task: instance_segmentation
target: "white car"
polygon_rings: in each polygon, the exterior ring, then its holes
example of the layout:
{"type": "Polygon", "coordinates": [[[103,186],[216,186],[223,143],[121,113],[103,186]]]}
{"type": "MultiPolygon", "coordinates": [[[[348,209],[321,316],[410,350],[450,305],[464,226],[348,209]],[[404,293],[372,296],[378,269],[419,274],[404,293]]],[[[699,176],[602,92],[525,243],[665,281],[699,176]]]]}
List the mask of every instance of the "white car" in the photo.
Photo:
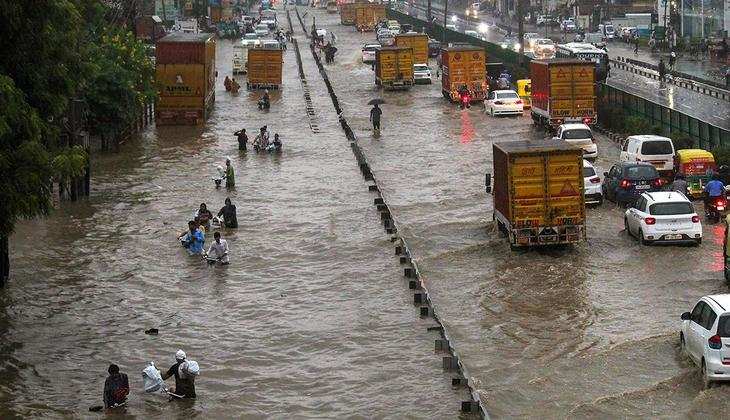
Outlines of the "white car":
{"type": "Polygon", "coordinates": [[[246,48],[250,48],[258,46],[261,44],[261,41],[256,33],[247,33],[242,37],[241,44],[242,46],[246,48]]]}
{"type": "Polygon", "coordinates": [[[261,19],[260,23],[262,24],[266,24],[269,29],[272,30],[276,28],[277,26],[277,21],[273,18],[268,17],[270,18],[265,18],[261,19]]]}
{"type": "Polygon", "coordinates": [[[400,34],[401,30],[401,27],[398,25],[392,25],[388,27],[389,32],[394,36],[400,34]]]}
{"type": "Polygon", "coordinates": [[[523,102],[517,93],[512,90],[496,90],[489,93],[484,103],[486,112],[493,116],[500,115],[523,115],[523,102]]]}
{"type": "Polygon", "coordinates": [[[561,24],[561,30],[565,32],[574,32],[577,28],[575,22],[571,19],[565,19],[561,24]]]}
{"type": "Polygon", "coordinates": [[[377,38],[377,41],[383,46],[393,46],[395,43],[395,39],[394,35],[389,32],[384,32],[386,33],[379,34],[377,38]]]}
{"type": "Polygon", "coordinates": [[[366,44],[362,49],[362,59],[363,63],[371,63],[375,62],[376,58],[376,51],[382,46],[379,44],[366,44]]]}
{"type": "Polygon", "coordinates": [[[322,38],[326,37],[328,33],[326,29],[322,28],[317,28],[316,31],[317,36],[321,37],[322,38]]]}
{"type": "Polygon", "coordinates": [[[540,35],[536,33],[526,33],[523,36],[524,51],[533,51],[534,49],[535,43],[539,38],[540,40],[540,35]]]}
{"type": "Polygon", "coordinates": [[[601,180],[594,166],[587,160],[583,159],[584,194],[584,200],[586,204],[590,204],[601,205],[603,201],[603,196],[602,191],[601,180]]]}
{"type": "Polygon", "coordinates": [[[597,146],[590,127],[585,124],[579,123],[562,124],[557,128],[556,135],[552,140],[562,140],[582,148],[584,158],[591,159],[597,158],[598,154],[597,146]]]}
{"type": "Polygon", "coordinates": [[[414,64],[414,83],[418,84],[420,83],[431,84],[432,82],[431,75],[431,71],[427,64],[423,63],[418,64],[414,64]]]}
{"type": "Polygon", "coordinates": [[[268,36],[269,32],[269,28],[267,24],[259,23],[254,29],[255,34],[260,38],[263,37],[268,36]]]}
{"type": "Polygon", "coordinates": [[[475,38],[480,38],[479,34],[477,31],[471,30],[465,30],[464,33],[465,35],[474,37],[475,38]]]}
{"type": "Polygon", "coordinates": [[[556,47],[553,41],[549,39],[542,38],[534,41],[533,46],[533,52],[535,57],[543,59],[550,59],[555,57],[556,51],[556,47]]]}
{"type": "Polygon", "coordinates": [[[655,242],[667,242],[674,243],[687,242],[698,245],[702,242],[702,227],[699,216],[696,212],[691,201],[682,193],[670,191],[644,192],[626,212],[624,221],[625,228],[629,234],[637,237],[645,246],[655,242]]]}
{"type": "Polygon", "coordinates": [[[684,312],[681,316],[682,323],[680,335],[680,344],[683,352],[701,368],[704,387],[709,388],[716,381],[730,381],[730,312],[730,294],[718,294],[714,295],[703,296],[694,307],[691,312],[684,312]]]}

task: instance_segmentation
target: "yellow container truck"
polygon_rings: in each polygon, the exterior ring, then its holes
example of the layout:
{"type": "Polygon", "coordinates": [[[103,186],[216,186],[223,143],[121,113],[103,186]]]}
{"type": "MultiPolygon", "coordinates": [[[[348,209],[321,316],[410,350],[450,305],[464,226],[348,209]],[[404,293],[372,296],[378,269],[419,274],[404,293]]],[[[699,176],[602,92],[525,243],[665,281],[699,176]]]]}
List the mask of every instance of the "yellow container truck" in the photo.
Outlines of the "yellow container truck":
{"type": "Polygon", "coordinates": [[[413,61],[413,53],[411,48],[399,47],[382,47],[376,51],[375,76],[375,84],[389,90],[402,89],[408,89],[414,84],[413,61]]]}
{"type": "Polygon", "coordinates": [[[414,63],[419,64],[428,64],[428,34],[410,33],[406,33],[404,34],[399,34],[395,36],[395,45],[399,47],[405,47],[412,48],[414,63]]]}

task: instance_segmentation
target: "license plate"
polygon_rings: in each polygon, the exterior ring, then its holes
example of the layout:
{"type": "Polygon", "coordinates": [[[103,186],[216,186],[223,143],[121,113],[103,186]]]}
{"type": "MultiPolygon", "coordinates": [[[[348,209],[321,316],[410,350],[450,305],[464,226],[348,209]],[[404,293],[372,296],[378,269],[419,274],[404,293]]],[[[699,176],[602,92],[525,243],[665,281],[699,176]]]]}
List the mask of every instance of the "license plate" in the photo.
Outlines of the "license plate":
{"type": "Polygon", "coordinates": [[[636,185],[636,189],[639,190],[646,190],[650,188],[650,186],[648,185],[636,185]]]}
{"type": "Polygon", "coordinates": [[[670,240],[677,240],[682,239],[682,235],[680,234],[667,234],[669,235],[665,235],[665,239],[670,240]]]}

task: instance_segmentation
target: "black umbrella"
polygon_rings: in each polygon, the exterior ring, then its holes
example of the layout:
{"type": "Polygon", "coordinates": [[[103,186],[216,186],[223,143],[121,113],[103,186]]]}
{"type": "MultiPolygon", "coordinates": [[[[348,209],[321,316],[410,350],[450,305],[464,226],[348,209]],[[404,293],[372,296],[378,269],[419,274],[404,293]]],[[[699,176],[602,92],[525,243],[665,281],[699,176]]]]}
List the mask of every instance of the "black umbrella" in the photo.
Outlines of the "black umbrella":
{"type": "Polygon", "coordinates": [[[368,102],[368,105],[376,105],[385,104],[385,102],[384,100],[380,98],[375,98],[377,99],[373,99],[368,102]]]}

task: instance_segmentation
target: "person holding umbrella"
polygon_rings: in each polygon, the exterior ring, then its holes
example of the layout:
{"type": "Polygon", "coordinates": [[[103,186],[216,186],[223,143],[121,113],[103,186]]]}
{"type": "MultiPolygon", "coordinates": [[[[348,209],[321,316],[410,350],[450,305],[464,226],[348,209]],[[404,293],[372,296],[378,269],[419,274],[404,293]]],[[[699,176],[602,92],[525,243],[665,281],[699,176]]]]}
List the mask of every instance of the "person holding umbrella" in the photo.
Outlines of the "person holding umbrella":
{"type": "Polygon", "coordinates": [[[379,108],[379,104],[385,103],[382,99],[374,99],[368,102],[368,104],[373,106],[370,112],[370,121],[372,122],[374,133],[379,136],[380,130],[380,119],[383,111],[379,108]]]}

